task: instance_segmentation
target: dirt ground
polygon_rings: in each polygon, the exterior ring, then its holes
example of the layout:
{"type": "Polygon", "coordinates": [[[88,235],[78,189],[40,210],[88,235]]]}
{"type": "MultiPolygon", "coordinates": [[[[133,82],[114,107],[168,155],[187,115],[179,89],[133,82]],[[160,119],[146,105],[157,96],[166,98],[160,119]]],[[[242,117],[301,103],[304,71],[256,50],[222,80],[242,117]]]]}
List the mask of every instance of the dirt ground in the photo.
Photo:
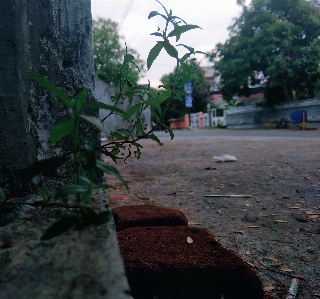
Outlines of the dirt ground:
{"type": "Polygon", "coordinates": [[[320,137],[297,138],[292,135],[288,137],[272,137],[271,131],[268,137],[218,136],[209,136],[177,137],[172,141],[166,137],[161,137],[162,147],[150,140],[141,140],[143,147],[141,160],[129,158],[126,164],[118,163],[118,168],[128,183],[130,189],[128,193],[121,184],[110,178],[109,182],[116,185],[116,189],[108,191],[111,207],[132,204],[152,204],[176,208],[185,213],[191,226],[209,228],[220,243],[237,254],[253,267],[263,282],[268,298],[284,299],[293,277],[299,277],[299,285],[297,297],[302,299],[320,298],[320,137]],[[235,156],[238,160],[234,162],[218,163],[211,157],[226,154],[235,156]],[[206,195],[249,195],[249,197],[206,197],[206,195]]]}

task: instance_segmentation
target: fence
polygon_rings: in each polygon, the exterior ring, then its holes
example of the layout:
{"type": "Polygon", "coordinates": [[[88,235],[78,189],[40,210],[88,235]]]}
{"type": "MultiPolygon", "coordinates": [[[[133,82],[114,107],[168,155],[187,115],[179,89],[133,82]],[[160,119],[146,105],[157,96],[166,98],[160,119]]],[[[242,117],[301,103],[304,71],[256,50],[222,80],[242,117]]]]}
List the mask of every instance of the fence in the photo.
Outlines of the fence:
{"type": "Polygon", "coordinates": [[[271,120],[279,121],[282,120],[288,124],[291,124],[290,113],[297,111],[306,111],[307,115],[307,128],[320,128],[320,99],[311,99],[313,100],[298,101],[276,105],[275,107],[271,108],[261,108],[252,106],[242,107],[229,107],[225,114],[225,118],[226,124],[228,128],[240,129],[253,128],[261,128],[267,123],[271,120]]]}
{"type": "MultiPolygon", "coordinates": [[[[226,126],[226,121],[225,115],[220,117],[216,117],[216,109],[211,109],[209,113],[197,112],[199,113],[191,113],[190,116],[190,128],[195,128],[214,127],[226,126]]],[[[226,113],[226,111],[223,112],[226,113]]]]}

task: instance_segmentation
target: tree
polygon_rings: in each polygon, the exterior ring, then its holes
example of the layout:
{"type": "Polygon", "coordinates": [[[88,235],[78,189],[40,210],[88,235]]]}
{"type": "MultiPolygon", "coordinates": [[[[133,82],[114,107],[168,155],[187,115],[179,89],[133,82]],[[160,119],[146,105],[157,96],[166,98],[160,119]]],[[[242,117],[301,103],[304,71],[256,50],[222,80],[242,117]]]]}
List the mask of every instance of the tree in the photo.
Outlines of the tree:
{"type": "Polygon", "coordinates": [[[316,7],[320,8],[320,1],[318,0],[311,0],[311,1],[316,7]]]}
{"type": "Polygon", "coordinates": [[[268,94],[272,94],[274,99],[275,90],[279,101],[283,93],[286,100],[293,100],[295,94],[298,99],[315,96],[318,91],[320,76],[319,62],[320,58],[320,10],[311,3],[305,0],[253,0],[249,7],[242,4],[243,12],[230,28],[230,37],[225,44],[218,44],[215,50],[208,54],[209,59],[216,62],[216,68],[221,72],[221,91],[227,98],[237,94],[246,96],[249,92],[249,85],[259,84],[264,86],[268,94]]]}
{"type": "Polygon", "coordinates": [[[99,77],[107,83],[114,82],[116,77],[117,76],[122,65],[124,55],[127,53],[137,57],[134,61],[137,66],[136,70],[132,68],[127,70],[128,72],[127,77],[132,84],[136,83],[141,75],[144,71],[144,65],[143,61],[139,59],[139,55],[135,50],[128,47],[127,49],[121,45],[121,37],[118,32],[118,23],[115,22],[109,19],[107,20],[100,18],[97,21],[93,20],[93,39],[94,61],[95,72],[99,77]]]}
{"type": "MultiPolygon", "coordinates": [[[[209,95],[209,87],[205,80],[204,75],[204,70],[200,66],[195,60],[187,60],[186,65],[190,67],[191,71],[192,72],[188,72],[188,68],[182,67],[178,69],[176,87],[177,90],[183,90],[185,82],[192,82],[193,92],[193,106],[190,110],[190,112],[206,111],[207,99],[209,95]]],[[[175,95],[170,102],[170,106],[167,107],[165,122],[172,118],[180,118],[187,112],[187,108],[185,106],[184,95],[179,96],[175,95]]],[[[162,76],[161,81],[164,86],[172,90],[174,86],[175,82],[175,77],[176,67],[173,73],[162,76]]],[[[168,103],[162,103],[163,110],[168,103]]]]}

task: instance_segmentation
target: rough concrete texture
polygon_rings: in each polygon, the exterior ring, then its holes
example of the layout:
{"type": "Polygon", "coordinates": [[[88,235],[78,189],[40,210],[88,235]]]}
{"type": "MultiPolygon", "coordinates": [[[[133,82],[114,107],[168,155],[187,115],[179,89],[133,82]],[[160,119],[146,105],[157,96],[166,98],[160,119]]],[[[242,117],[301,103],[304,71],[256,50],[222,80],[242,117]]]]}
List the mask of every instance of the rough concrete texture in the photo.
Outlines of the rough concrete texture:
{"type": "MultiPolygon", "coordinates": [[[[48,142],[50,133],[56,122],[65,118],[67,113],[63,106],[50,92],[46,91],[33,81],[28,79],[25,72],[31,70],[45,76],[63,90],[73,99],[84,86],[89,89],[88,101],[95,101],[93,96],[94,90],[93,62],[91,29],[92,25],[90,0],[69,1],[65,0],[10,0],[1,2],[0,11],[0,64],[2,69],[0,75],[0,175],[3,179],[0,186],[14,192],[16,188],[15,179],[19,171],[33,162],[36,158],[41,159],[66,151],[71,141],[58,142],[54,147],[50,147],[48,142]]],[[[98,142],[98,133],[89,135],[98,142]]],[[[98,111],[92,112],[94,115],[98,116],[98,111]]]]}
{"type": "Polygon", "coordinates": [[[52,214],[33,208],[29,208],[19,212],[20,218],[15,218],[15,221],[0,228],[0,299],[28,299],[32,298],[43,299],[122,299],[128,299],[129,290],[118,245],[113,222],[98,226],[79,227],[48,241],[40,241],[40,237],[46,228],[50,226],[55,220],[52,214]]]}
{"type": "MultiPolygon", "coordinates": [[[[118,115],[114,114],[109,115],[110,111],[106,110],[100,110],[99,114],[101,119],[103,119],[108,116],[104,122],[104,127],[105,129],[103,133],[105,136],[109,137],[111,133],[119,129],[131,129],[131,124],[128,122],[124,122],[122,117],[118,115]]],[[[112,98],[119,89],[106,83],[97,77],[95,82],[96,86],[96,96],[98,101],[109,105],[113,105],[112,98]]],[[[137,114],[132,117],[131,120],[137,118],[135,117],[140,116],[144,125],[146,125],[146,130],[144,131],[148,131],[152,128],[151,119],[151,112],[150,108],[146,108],[140,115],[137,114]]],[[[124,99],[122,102],[117,104],[117,108],[118,107],[126,111],[132,106],[141,102],[140,98],[134,95],[133,100],[131,105],[128,100],[129,99],[124,99]]]]}
{"type": "Polygon", "coordinates": [[[112,209],[117,232],[128,228],[140,226],[140,227],[151,226],[188,226],[188,221],[185,215],[180,211],[176,209],[168,208],[159,206],[151,205],[127,205],[129,206],[116,207],[112,209]]]}
{"type": "Polygon", "coordinates": [[[29,130],[28,105],[28,84],[25,76],[23,72],[28,69],[28,59],[27,34],[28,30],[27,21],[27,6],[21,1],[1,1],[0,6],[0,65],[1,69],[0,76],[0,187],[14,188],[16,177],[15,172],[31,163],[35,158],[36,154],[35,145],[30,141],[29,130]]]}
{"type": "Polygon", "coordinates": [[[174,299],[192,299],[196,298],[207,299],[232,299],[263,299],[262,283],[255,272],[239,257],[219,244],[208,230],[200,228],[177,226],[175,227],[135,227],[118,232],[118,238],[132,295],[136,299],[144,299],[153,298],[154,294],[157,298],[174,299]]]}

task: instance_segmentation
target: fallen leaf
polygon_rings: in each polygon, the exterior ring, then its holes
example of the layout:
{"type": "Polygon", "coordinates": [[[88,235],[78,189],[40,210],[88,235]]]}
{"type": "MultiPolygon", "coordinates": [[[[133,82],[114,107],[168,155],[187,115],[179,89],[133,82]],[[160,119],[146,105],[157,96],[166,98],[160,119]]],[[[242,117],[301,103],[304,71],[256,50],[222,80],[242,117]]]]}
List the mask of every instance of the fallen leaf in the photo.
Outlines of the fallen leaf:
{"type": "Polygon", "coordinates": [[[188,225],[201,225],[201,223],[192,222],[188,222],[188,225]]]}
{"type": "Polygon", "coordinates": [[[299,222],[303,222],[304,223],[308,222],[308,220],[304,218],[298,217],[293,217],[299,222]]]}
{"type": "Polygon", "coordinates": [[[272,256],[267,257],[272,261],[278,264],[278,265],[282,265],[282,262],[278,259],[272,256]]]}
{"type": "Polygon", "coordinates": [[[293,272],[295,271],[291,269],[284,266],[282,268],[281,266],[279,270],[283,272],[293,272]]]}
{"type": "Polygon", "coordinates": [[[314,293],[313,291],[312,295],[317,297],[320,298],[320,293],[314,293]]]}
{"type": "Polygon", "coordinates": [[[149,200],[149,198],[145,197],[136,196],[140,199],[143,200],[149,200]]]}
{"type": "Polygon", "coordinates": [[[214,167],[209,166],[211,167],[206,167],[205,170],[218,170],[216,169],[218,168],[214,167]]]}
{"type": "Polygon", "coordinates": [[[187,243],[192,244],[193,242],[192,238],[191,237],[187,237],[187,243]]]}
{"type": "Polygon", "coordinates": [[[254,262],[254,266],[257,268],[261,271],[265,269],[265,266],[260,263],[261,262],[255,261],[254,262]]]}
{"type": "Polygon", "coordinates": [[[293,206],[289,207],[289,209],[300,209],[300,207],[298,206],[293,206]]]}
{"type": "Polygon", "coordinates": [[[266,217],[268,216],[263,213],[258,213],[258,217],[266,217]]]}
{"type": "Polygon", "coordinates": [[[299,260],[306,262],[312,262],[313,260],[313,258],[309,257],[299,257],[299,260]]]}
{"type": "Polygon", "coordinates": [[[178,192],[174,192],[170,193],[167,193],[167,195],[176,195],[177,193],[178,192]]]}
{"type": "Polygon", "coordinates": [[[234,233],[245,235],[245,231],[234,231],[234,233]]]}
{"type": "Polygon", "coordinates": [[[247,262],[245,262],[251,266],[251,267],[255,268],[255,265],[253,263],[247,262]]]}
{"type": "Polygon", "coordinates": [[[259,226],[255,225],[250,225],[252,226],[248,226],[248,228],[259,228],[259,226]]]}
{"type": "Polygon", "coordinates": [[[264,286],[263,289],[264,292],[268,292],[273,290],[277,288],[273,286],[264,286]]]}
{"type": "Polygon", "coordinates": [[[320,215],[320,213],[315,212],[311,211],[306,211],[308,212],[304,212],[308,215],[320,215]]]}
{"type": "Polygon", "coordinates": [[[245,206],[248,207],[253,207],[253,205],[248,203],[246,203],[245,206]]]}
{"type": "Polygon", "coordinates": [[[250,251],[246,251],[245,253],[246,255],[250,255],[251,254],[250,251]]]}
{"type": "Polygon", "coordinates": [[[315,219],[319,217],[319,215],[311,215],[307,218],[310,219],[315,219]]]}
{"type": "Polygon", "coordinates": [[[288,223],[288,221],[279,219],[280,220],[273,220],[277,223],[288,223]]]}

